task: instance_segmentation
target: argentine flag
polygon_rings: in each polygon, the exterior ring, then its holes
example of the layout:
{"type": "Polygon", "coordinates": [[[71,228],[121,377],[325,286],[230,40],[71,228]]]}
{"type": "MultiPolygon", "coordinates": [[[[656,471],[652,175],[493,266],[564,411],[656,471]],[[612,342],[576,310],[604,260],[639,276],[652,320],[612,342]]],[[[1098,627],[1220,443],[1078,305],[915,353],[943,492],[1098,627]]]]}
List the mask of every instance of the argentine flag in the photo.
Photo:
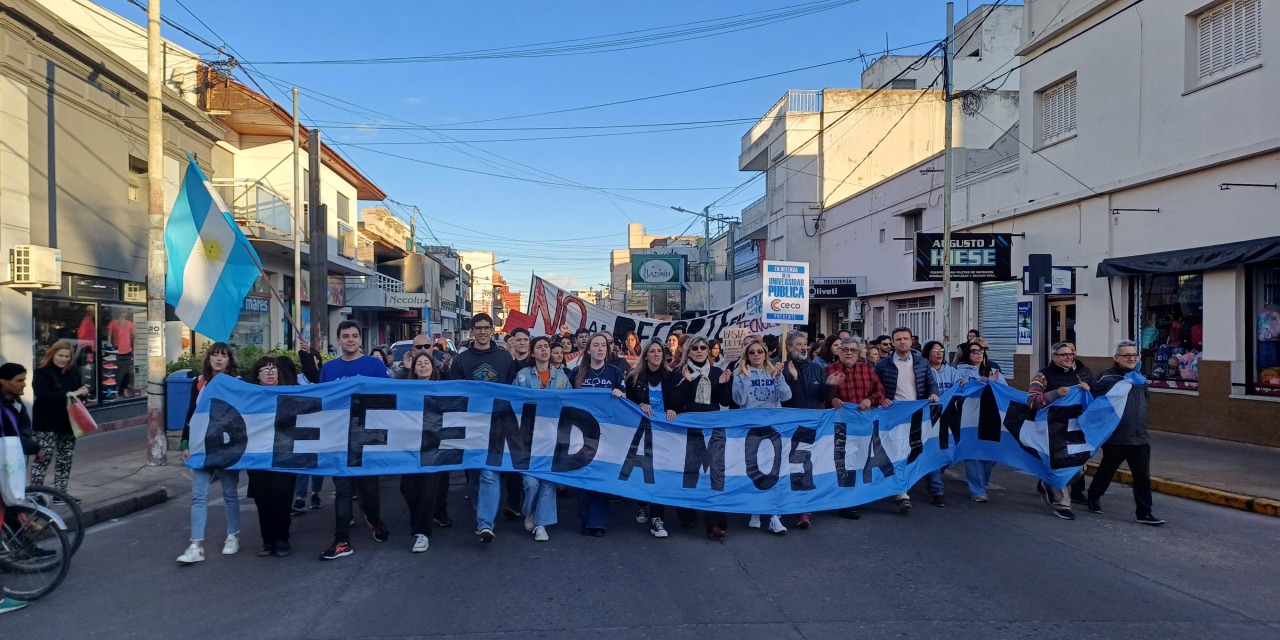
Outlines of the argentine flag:
{"type": "Polygon", "coordinates": [[[167,253],[166,302],[174,307],[178,318],[195,331],[215,341],[226,341],[232,333],[245,298],[261,271],[259,257],[228,212],[226,206],[194,160],[189,158],[189,164],[165,230],[165,245],[167,253]]]}

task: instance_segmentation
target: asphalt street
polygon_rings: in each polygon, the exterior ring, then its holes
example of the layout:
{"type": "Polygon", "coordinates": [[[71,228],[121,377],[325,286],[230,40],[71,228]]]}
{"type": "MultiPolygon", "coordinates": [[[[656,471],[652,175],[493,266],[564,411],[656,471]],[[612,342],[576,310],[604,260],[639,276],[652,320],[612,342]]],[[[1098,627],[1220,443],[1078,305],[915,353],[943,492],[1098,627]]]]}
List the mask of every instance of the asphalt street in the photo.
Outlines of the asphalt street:
{"type": "Polygon", "coordinates": [[[723,544],[671,523],[672,537],[659,541],[634,522],[632,503],[613,504],[612,529],[604,539],[579,536],[573,499],[561,499],[561,524],[550,528],[551,541],[537,544],[516,521],[499,521],[496,542],[483,546],[472,533],[460,486],[454,488],[450,506],[458,526],[437,531],[426,554],[411,554],[406,512],[394,482],[384,481],[383,502],[394,537],[380,545],[364,526],[353,530],[354,555],[325,563],[318,556],[331,540],[333,513],[329,495],[323,509],[295,518],[291,558],[258,558],[256,511],[249,500],[242,504],[243,549],[237,556],[219,556],[225,526],[220,501],[210,509],[208,560],[192,567],[175,564],[188,538],[189,500],[184,498],[91,529],[61,589],[26,609],[0,618],[3,637],[186,638],[453,638],[502,640],[524,638],[971,638],[1280,638],[1279,519],[1158,495],[1155,512],[1170,523],[1157,529],[1135,523],[1129,489],[1114,485],[1099,516],[1078,509],[1076,522],[1059,521],[1038,501],[1030,478],[997,467],[989,504],[970,503],[957,476],[948,478],[951,507],[933,508],[918,487],[915,513],[900,517],[890,502],[868,505],[857,522],[820,514],[812,529],[778,536],[745,527],[745,517],[735,517],[723,544]]]}

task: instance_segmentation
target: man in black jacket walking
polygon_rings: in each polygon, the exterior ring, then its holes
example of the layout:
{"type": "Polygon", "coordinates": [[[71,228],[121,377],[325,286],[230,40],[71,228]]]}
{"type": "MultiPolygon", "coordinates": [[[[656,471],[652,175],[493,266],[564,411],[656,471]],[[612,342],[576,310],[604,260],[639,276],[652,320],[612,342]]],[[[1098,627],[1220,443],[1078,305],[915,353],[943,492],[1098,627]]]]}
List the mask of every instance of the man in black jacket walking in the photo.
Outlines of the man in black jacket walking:
{"type": "MultiPolygon", "coordinates": [[[[1133,478],[1132,484],[1136,510],[1136,522],[1154,526],[1162,525],[1165,521],[1152,515],[1152,494],[1150,480],[1150,447],[1147,430],[1149,391],[1146,385],[1134,384],[1128,392],[1124,411],[1115,430],[1102,447],[1103,457],[1087,495],[1088,510],[1093,513],[1102,513],[1100,502],[1121,463],[1127,462],[1133,478]]],[[[1135,342],[1126,340],[1117,344],[1114,356],[1115,365],[1097,376],[1090,388],[1094,397],[1105,395],[1128,374],[1136,370],[1139,360],[1139,350],[1135,342]]]]}

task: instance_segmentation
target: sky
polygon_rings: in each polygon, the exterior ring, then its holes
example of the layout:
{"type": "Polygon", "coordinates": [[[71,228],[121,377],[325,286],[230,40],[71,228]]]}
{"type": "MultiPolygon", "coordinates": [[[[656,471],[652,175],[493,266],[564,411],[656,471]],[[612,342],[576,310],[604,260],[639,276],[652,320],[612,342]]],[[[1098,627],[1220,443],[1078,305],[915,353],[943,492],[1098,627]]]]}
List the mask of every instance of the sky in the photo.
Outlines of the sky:
{"type": "MultiPolygon", "coordinates": [[[[213,61],[219,54],[210,44],[222,45],[244,65],[235,74],[289,108],[288,87],[300,86],[303,125],[313,126],[389,196],[388,207],[407,221],[417,206],[418,241],[469,250],[490,250],[505,262],[498,267],[513,289],[527,291],[534,273],[569,289],[608,286],[610,250],[626,247],[628,222],[641,222],[652,235],[701,234],[701,220],[669,207],[697,210],[714,203],[714,214],[735,217],[763,193],[763,179],[732,192],[757,174],[737,171],[741,136],[789,89],[858,88],[860,72],[888,47],[901,54],[922,53],[946,34],[944,0],[741,0],[609,2],[586,0],[450,3],[397,0],[359,3],[327,1],[296,2],[161,0],[163,16],[208,42],[201,42],[166,24],[165,37],[213,61]],[[810,69],[653,99],[633,100],[814,66],[810,69]],[[335,60],[364,60],[359,64],[319,64],[335,60]],[[418,57],[412,63],[376,60],[418,57]],[[626,40],[602,51],[601,42],[626,40]],[[515,47],[522,55],[491,51],[515,47]],[[777,20],[781,11],[801,15],[777,20]],[[532,55],[566,51],[574,55],[532,55]]],[[[143,24],[146,12],[127,0],[100,0],[102,6],[143,24]]],[[[958,1],[956,20],[980,3],[958,1]]]]}

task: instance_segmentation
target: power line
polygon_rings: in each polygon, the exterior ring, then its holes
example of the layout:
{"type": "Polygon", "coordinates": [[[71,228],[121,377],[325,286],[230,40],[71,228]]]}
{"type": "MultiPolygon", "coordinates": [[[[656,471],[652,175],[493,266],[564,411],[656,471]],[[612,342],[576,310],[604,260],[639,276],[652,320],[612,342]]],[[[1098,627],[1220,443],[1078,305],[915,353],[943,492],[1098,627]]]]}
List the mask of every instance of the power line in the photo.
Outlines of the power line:
{"type": "Polygon", "coordinates": [[[757,28],[827,11],[860,1],[856,0],[824,0],[799,5],[714,19],[599,36],[507,47],[431,55],[315,60],[280,60],[255,62],[262,65],[346,65],[395,64],[495,59],[552,57],[623,51],[704,38],[757,28]],[[650,32],[700,25],[704,26],[654,34],[650,32]],[[652,35],[617,38],[641,33],[652,35]],[[591,40],[603,40],[599,42],[586,42],[591,40]]]}

